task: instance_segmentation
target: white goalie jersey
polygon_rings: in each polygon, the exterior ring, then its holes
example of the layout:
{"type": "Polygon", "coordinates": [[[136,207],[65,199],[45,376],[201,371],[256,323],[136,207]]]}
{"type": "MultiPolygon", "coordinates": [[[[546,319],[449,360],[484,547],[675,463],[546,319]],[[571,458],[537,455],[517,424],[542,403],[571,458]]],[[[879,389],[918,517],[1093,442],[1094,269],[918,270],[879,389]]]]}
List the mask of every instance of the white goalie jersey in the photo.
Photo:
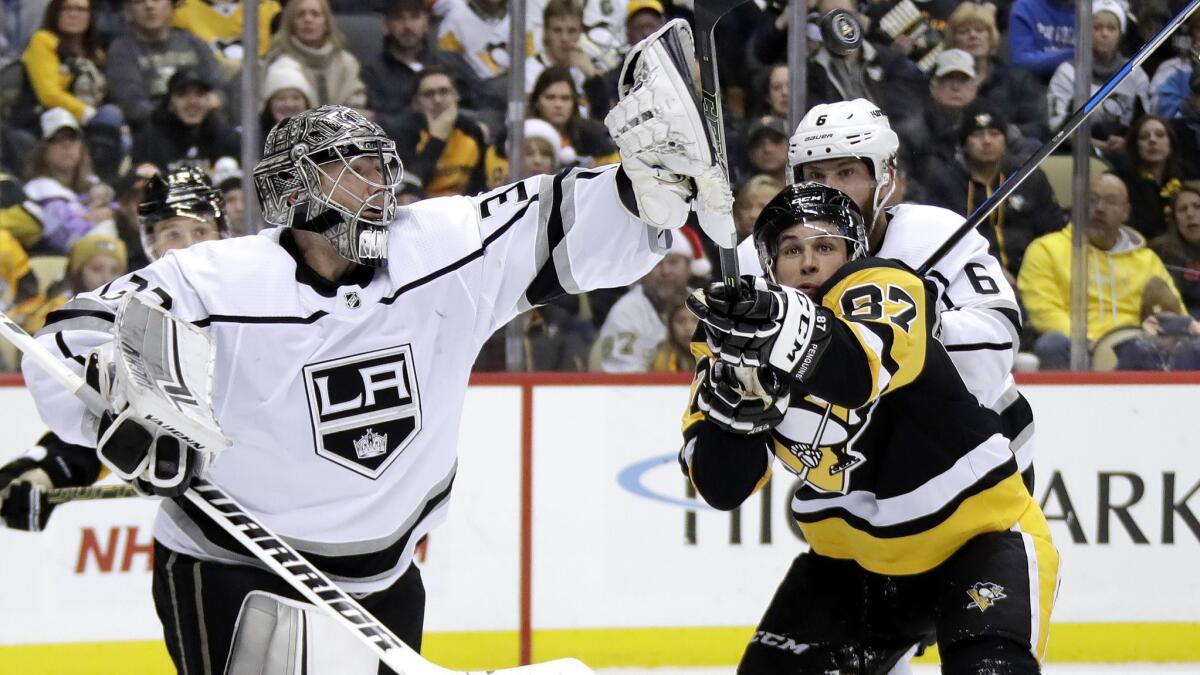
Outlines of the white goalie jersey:
{"type": "MultiPolygon", "coordinates": [[[[1004,433],[1022,471],[1030,468],[1033,452],[1033,416],[1031,407],[1018,390],[1011,372],[1019,344],[1021,317],[1015,294],[996,259],[989,253],[987,240],[977,232],[968,232],[926,275],[938,288],[939,341],[944,345],[962,380],[980,403],[1000,414],[1004,433]]],[[[882,246],[875,256],[899,261],[915,270],[965,221],[963,217],[949,210],[926,205],[902,204],[888,209],[889,222],[882,246]]],[[[744,273],[762,273],[750,238],[738,247],[744,273]]]]}
{"type": "MultiPolygon", "coordinates": [[[[333,286],[299,264],[291,229],[268,230],[259,235],[206,243],[176,252],[97,291],[83,294],[52,315],[36,338],[79,373],[84,354],[108,340],[119,297],[135,289],[156,294],[174,315],[208,330],[215,343],[213,406],[218,422],[232,442],[212,467],[208,477],[352,593],[385,589],[407,569],[419,538],[444,518],[455,474],[459,425],[468,377],[482,343],[519,312],[565,293],[630,284],[648,272],[665,253],[671,234],[632,218],[620,204],[616,165],[528,179],[479,196],[431,199],[403,209],[389,231],[388,265],[379,269],[359,268],[355,277],[333,286]]],[[[153,535],[168,548],[200,559],[260,565],[188,503],[163,500],[153,535]]],[[[24,373],[43,419],[68,443],[95,445],[81,429],[83,405],[27,360],[24,373]]]]}

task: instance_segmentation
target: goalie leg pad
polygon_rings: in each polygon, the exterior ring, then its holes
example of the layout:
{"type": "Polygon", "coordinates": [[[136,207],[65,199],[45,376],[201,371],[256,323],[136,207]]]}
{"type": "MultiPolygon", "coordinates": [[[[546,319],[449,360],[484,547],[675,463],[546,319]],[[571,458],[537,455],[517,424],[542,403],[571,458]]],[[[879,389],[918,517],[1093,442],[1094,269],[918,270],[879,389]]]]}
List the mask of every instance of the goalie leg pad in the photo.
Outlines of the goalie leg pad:
{"type": "Polygon", "coordinates": [[[376,675],[379,669],[378,658],[349,631],[311,605],[263,591],[253,591],[246,596],[239,614],[225,675],[300,675],[304,673],[342,673],[346,675],[376,675]]]}

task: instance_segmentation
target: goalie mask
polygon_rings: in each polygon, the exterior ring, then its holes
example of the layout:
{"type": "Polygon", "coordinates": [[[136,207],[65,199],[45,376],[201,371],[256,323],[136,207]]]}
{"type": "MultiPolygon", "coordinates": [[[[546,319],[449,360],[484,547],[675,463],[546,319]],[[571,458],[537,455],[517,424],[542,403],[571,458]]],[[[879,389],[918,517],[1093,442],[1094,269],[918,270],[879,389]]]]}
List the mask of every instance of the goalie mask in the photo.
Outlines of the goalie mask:
{"type": "Polygon", "coordinates": [[[401,181],[402,167],[393,142],[381,128],[356,111],[340,105],[324,105],[283,120],[272,129],[265,142],[264,156],[254,169],[255,186],[265,221],[274,226],[291,227],[324,234],[344,258],[366,266],[379,267],[386,263],[388,227],[398,212],[395,192],[401,181]]]}
{"type": "Polygon", "coordinates": [[[224,238],[229,235],[225,201],[221,192],[214,188],[208,176],[196,166],[184,165],[169,171],[165,177],[161,174],[156,174],[147,179],[143,199],[137,206],[139,231],[143,248],[148,258],[153,260],[158,257],[154,252],[157,244],[156,225],[165,221],[180,217],[214,224],[220,237],[224,238]]]}
{"type": "Polygon", "coordinates": [[[836,228],[833,233],[813,227],[811,237],[838,237],[846,240],[850,261],[866,255],[868,243],[864,220],[858,207],[850,197],[836,189],[814,182],[791,184],[772,199],[760,214],[754,225],[753,238],[763,269],[773,277],[774,266],[779,252],[778,241],[783,232],[799,224],[822,222],[831,224],[836,228]]]}

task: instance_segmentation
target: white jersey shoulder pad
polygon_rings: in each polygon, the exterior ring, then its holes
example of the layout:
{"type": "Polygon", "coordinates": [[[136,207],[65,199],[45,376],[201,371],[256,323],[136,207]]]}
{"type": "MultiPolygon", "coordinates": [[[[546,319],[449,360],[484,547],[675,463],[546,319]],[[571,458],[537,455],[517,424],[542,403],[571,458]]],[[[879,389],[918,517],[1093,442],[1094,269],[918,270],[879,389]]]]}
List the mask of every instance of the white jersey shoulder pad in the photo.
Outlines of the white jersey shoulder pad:
{"type": "MultiPolygon", "coordinates": [[[[895,259],[915,269],[921,266],[958,228],[965,221],[962,216],[950,210],[934,206],[913,204],[902,204],[888,210],[890,218],[881,248],[877,253],[879,257],[895,259]]],[[[960,266],[965,261],[987,252],[987,240],[977,232],[973,231],[963,236],[935,267],[942,267],[948,264],[960,266]]]]}

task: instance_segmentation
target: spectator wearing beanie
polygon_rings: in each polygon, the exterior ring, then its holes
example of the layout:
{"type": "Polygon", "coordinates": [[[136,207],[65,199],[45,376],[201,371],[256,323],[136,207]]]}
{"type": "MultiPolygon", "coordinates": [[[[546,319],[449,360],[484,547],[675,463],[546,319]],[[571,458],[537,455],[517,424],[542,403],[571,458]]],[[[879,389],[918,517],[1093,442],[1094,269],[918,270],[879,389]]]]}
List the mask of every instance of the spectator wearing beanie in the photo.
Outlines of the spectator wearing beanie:
{"type": "Polygon", "coordinates": [[[173,163],[184,160],[207,169],[222,156],[237,156],[240,150],[240,141],[237,133],[225,123],[212,105],[213,84],[194,71],[185,69],[173,74],[168,83],[168,96],[134,138],[133,161],[137,163],[149,162],[161,167],[167,167],[173,163]]]}
{"type": "Polygon", "coordinates": [[[68,259],[65,277],[52,284],[41,304],[30,312],[23,320],[22,327],[32,335],[44,326],[49,314],[65,305],[74,295],[94,290],[125,274],[127,267],[127,250],[125,244],[118,238],[105,234],[94,234],[80,239],[72,246],[68,259]]]}
{"type": "Polygon", "coordinates": [[[1075,9],[1075,0],[1017,0],[1012,9],[1008,27],[1013,66],[1032,72],[1045,83],[1062,63],[1070,63],[1074,55],[1075,9]]]}
{"type": "Polygon", "coordinates": [[[316,94],[311,85],[297,64],[289,59],[281,59],[267,69],[262,88],[263,103],[260,117],[261,137],[265,138],[268,133],[278,122],[315,106],[316,94]]]}
{"type": "MultiPolygon", "coordinates": [[[[1133,120],[1144,111],[1150,110],[1149,78],[1140,65],[1117,87],[1092,118],[1092,144],[1111,158],[1118,156],[1125,148],[1124,136],[1133,120]]],[[[1125,66],[1127,60],[1120,52],[1120,41],[1128,23],[1125,10],[1118,0],[1094,0],[1092,7],[1092,33],[1093,67],[1090,89],[1092,95],[1107,83],[1116,72],[1125,66]]],[[[1070,60],[1058,65],[1050,81],[1047,96],[1048,119],[1050,130],[1057,131],[1074,110],[1074,65],[1070,60]]]]}
{"type": "MultiPolygon", "coordinates": [[[[561,166],[572,164],[575,159],[573,149],[568,146],[564,147],[562,137],[554,127],[544,120],[536,118],[525,119],[523,136],[522,159],[522,175],[517,177],[518,180],[536,175],[557,173],[561,166]]],[[[487,187],[492,188],[511,182],[509,175],[509,163],[506,151],[507,139],[506,130],[501,130],[496,142],[489,147],[485,159],[485,174],[487,178],[487,187]]]]}
{"type": "MultiPolygon", "coordinates": [[[[953,162],[926,171],[926,198],[929,204],[949,209],[966,217],[975,211],[1019,167],[1007,151],[1006,129],[1007,121],[999,109],[984,101],[977,101],[965,111],[959,136],[961,144],[953,162]]],[[[1065,215],[1057,203],[1048,180],[1041,170],[1037,168],[1014,193],[979,226],[978,230],[989,241],[989,252],[999,260],[1010,284],[1015,285],[1026,247],[1036,238],[1062,228],[1066,223],[1065,215]]]]}

